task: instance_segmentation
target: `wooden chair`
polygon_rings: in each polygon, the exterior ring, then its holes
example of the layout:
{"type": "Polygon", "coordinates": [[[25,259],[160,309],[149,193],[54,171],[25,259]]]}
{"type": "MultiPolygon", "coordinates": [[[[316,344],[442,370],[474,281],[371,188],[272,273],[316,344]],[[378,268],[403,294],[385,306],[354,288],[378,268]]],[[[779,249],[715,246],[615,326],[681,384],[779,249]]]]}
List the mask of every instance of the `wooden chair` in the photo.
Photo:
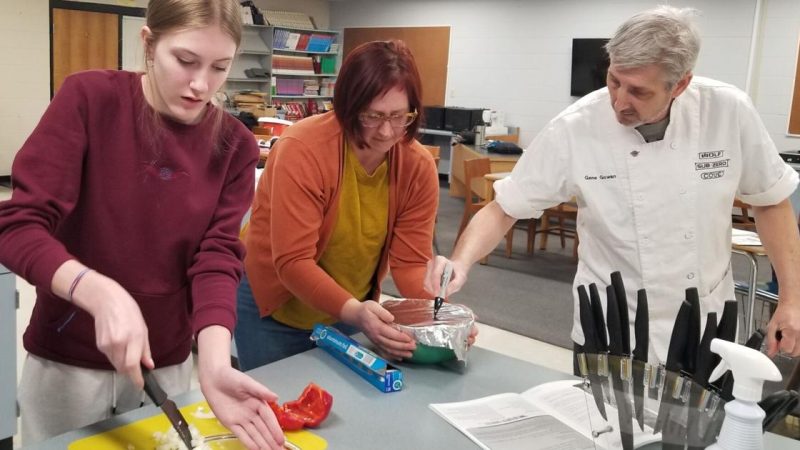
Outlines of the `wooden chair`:
{"type": "Polygon", "coordinates": [[[539,250],[546,250],[549,235],[558,235],[560,239],[561,248],[565,248],[565,239],[570,238],[574,240],[573,251],[573,258],[577,259],[577,249],[579,242],[577,231],[577,217],[578,209],[576,203],[572,202],[562,203],[554,207],[546,209],[540,219],[541,229],[536,230],[536,222],[531,222],[532,230],[529,230],[528,249],[529,254],[533,253],[536,233],[542,235],[539,250]],[[551,219],[556,219],[559,224],[555,227],[551,226],[551,219]]]}
{"type": "Polygon", "coordinates": [[[437,168],[437,170],[439,165],[440,159],[440,151],[441,151],[439,146],[429,145],[423,145],[431,154],[433,157],[437,168]]]}
{"type": "MultiPolygon", "coordinates": [[[[491,173],[491,163],[489,158],[476,158],[464,161],[464,177],[467,190],[465,197],[465,205],[462,219],[456,239],[457,242],[473,215],[490,202],[487,193],[481,188],[476,189],[476,186],[485,187],[484,175],[491,173]]],[[[509,255],[513,237],[513,227],[506,235],[507,242],[506,249],[506,254],[509,255]]],[[[488,255],[481,260],[481,264],[486,264],[488,255]]]]}
{"type": "Polygon", "coordinates": [[[737,198],[734,198],[733,208],[738,208],[739,215],[736,211],[732,211],[732,224],[733,228],[752,231],[756,230],[754,217],[750,216],[750,210],[751,206],[737,198]]]}

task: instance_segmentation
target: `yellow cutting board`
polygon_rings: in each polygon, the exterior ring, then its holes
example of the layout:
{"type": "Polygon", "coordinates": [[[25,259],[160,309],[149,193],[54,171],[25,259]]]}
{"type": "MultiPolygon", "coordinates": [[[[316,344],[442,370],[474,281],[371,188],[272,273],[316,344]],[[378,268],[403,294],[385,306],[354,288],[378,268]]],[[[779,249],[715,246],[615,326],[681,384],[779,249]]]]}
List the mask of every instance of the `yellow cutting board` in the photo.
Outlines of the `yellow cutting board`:
{"type": "MultiPolygon", "coordinates": [[[[148,418],[98,434],[72,442],[69,446],[68,450],[115,450],[153,450],[156,446],[156,442],[153,436],[156,432],[166,433],[171,426],[165,414],[159,414],[148,418]]],[[[223,434],[230,434],[229,430],[222,426],[216,418],[204,419],[195,417],[194,413],[200,408],[209,413],[210,409],[205,400],[184,407],[179,409],[188,423],[195,426],[201,435],[208,436],[223,434]]],[[[301,431],[286,431],[285,435],[288,441],[303,450],[326,450],[327,442],[322,438],[310,432],[303,430],[301,431]]],[[[237,442],[231,442],[213,448],[236,449],[246,448],[237,442]]]]}

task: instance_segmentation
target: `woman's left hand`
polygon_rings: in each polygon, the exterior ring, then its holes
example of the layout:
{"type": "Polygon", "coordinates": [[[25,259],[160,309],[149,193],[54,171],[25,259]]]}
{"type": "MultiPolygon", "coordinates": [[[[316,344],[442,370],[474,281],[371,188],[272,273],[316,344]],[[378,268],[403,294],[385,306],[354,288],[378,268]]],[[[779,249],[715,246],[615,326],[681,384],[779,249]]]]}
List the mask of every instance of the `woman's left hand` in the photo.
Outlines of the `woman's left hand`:
{"type": "Polygon", "coordinates": [[[222,425],[231,430],[236,436],[250,450],[267,449],[279,450],[284,448],[284,435],[273,412],[266,402],[271,401],[277,401],[278,396],[261,384],[247,375],[231,367],[220,367],[212,373],[201,373],[201,389],[211,408],[222,425]]]}
{"type": "Polygon", "coordinates": [[[341,319],[347,323],[357,327],[388,357],[394,359],[401,359],[411,357],[416,347],[414,338],[398,329],[393,325],[394,317],[391,313],[376,302],[372,300],[361,302],[353,298],[347,301],[342,310],[341,319]]]}
{"type": "Polygon", "coordinates": [[[477,336],[479,332],[477,325],[473,324],[470,330],[470,332],[468,338],[468,346],[472,346],[475,342],[477,336]]]}

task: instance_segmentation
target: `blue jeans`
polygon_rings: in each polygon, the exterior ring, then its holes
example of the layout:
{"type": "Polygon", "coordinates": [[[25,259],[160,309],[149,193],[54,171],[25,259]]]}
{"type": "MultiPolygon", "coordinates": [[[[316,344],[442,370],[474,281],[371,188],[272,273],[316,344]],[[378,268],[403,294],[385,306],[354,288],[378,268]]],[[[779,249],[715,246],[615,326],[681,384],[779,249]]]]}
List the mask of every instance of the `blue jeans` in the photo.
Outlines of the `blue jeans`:
{"type": "MultiPolygon", "coordinates": [[[[246,371],[293,355],[315,348],[315,343],[310,340],[311,331],[292,327],[276,321],[270,316],[261,318],[250,287],[247,277],[243,275],[237,293],[237,322],[234,334],[240,369],[246,371]]],[[[343,333],[348,335],[358,332],[357,328],[341,323],[333,325],[343,333]]]]}

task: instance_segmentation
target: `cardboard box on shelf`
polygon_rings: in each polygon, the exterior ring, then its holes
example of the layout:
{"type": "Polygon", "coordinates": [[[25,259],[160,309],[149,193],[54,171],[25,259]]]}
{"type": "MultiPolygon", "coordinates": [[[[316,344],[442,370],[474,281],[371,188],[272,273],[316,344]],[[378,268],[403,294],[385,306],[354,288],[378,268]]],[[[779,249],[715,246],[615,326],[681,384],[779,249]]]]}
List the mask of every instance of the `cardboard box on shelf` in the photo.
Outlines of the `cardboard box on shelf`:
{"type": "Polygon", "coordinates": [[[242,103],[237,103],[237,107],[240,111],[244,111],[252,113],[257,119],[263,117],[275,117],[277,114],[277,109],[273,107],[262,104],[242,103]]]}

